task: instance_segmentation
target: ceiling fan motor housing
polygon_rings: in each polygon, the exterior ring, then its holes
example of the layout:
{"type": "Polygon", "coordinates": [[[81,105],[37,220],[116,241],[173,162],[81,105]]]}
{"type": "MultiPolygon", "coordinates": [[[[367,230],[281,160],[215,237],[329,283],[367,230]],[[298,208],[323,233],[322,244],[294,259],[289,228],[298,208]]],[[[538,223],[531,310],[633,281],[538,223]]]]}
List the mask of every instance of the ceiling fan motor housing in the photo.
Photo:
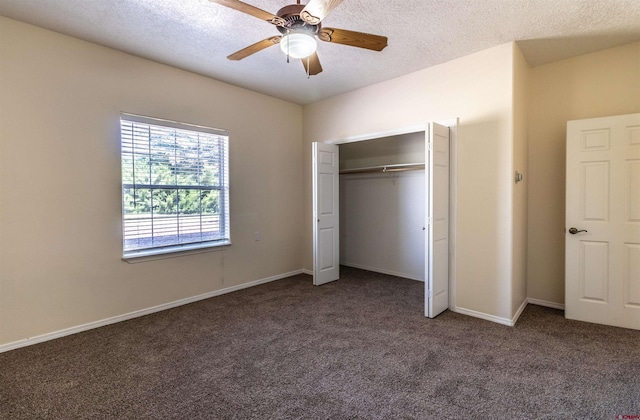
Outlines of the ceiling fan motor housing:
{"type": "Polygon", "coordinates": [[[320,30],[321,24],[312,25],[304,21],[300,16],[300,12],[304,9],[305,5],[297,4],[289,5],[282,8],[277,12],[277,16],[278,16],[285,20],[286,24],[276,27],[282,34],[286,34],[290,32],[305,33],[312,35],[317,35],[320,30]]]}

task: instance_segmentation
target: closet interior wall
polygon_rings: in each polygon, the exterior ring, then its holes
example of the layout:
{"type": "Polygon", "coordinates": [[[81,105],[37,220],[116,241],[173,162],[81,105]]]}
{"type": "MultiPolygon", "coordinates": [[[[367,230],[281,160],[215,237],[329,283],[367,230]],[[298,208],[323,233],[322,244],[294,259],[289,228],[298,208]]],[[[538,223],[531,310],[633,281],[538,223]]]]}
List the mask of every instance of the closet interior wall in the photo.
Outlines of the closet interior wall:
{"type": "Polygon", "coordinates": [[[422,281],[425,277],[425,195],[425,131],[339,145],[340,147],[340,264],[422,281]]]}

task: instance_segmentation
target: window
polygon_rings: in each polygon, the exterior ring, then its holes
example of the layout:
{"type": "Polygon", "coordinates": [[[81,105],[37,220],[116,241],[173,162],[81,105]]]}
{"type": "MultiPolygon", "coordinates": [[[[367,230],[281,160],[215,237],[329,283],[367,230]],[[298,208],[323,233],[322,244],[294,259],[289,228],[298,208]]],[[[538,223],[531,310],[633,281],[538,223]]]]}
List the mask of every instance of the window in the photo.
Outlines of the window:
{"type": "Polygon", "coordinates": [[[229,218],[228,131],[126,114],[121,114],[122,203],[123,221],[123,257],[145,256],[200,248],[230,245],[229,218]]]}

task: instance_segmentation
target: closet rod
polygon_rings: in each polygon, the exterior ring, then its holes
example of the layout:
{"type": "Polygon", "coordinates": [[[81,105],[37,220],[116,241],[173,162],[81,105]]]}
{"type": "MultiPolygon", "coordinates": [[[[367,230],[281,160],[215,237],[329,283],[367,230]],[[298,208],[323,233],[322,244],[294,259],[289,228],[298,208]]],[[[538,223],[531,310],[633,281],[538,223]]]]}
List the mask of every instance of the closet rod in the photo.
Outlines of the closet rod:
{"type": "Polygon", "coordinates": [[[410,163],[408,164],[399,164],[383,165],[367,167],[350,169],[344,169],[339,171],[340,174],[368,173],[381,172],[396,172],[425,169],[425,163],[410,163]]]}

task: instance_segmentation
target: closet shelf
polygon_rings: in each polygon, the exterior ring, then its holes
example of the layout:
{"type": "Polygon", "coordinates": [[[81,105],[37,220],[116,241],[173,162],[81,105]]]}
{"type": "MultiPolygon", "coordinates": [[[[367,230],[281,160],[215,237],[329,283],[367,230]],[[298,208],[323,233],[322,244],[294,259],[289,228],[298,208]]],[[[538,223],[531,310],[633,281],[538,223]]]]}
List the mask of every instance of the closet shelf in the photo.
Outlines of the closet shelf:
{"type": "Polygon", "coordinates": [[[339,171],[340,174],[372,173],[377,172],[396,172],[425,169],[425,163],[409,163],[405,164],[395,164],[366,167],[350,169],[344,169],[339,171]]]}

